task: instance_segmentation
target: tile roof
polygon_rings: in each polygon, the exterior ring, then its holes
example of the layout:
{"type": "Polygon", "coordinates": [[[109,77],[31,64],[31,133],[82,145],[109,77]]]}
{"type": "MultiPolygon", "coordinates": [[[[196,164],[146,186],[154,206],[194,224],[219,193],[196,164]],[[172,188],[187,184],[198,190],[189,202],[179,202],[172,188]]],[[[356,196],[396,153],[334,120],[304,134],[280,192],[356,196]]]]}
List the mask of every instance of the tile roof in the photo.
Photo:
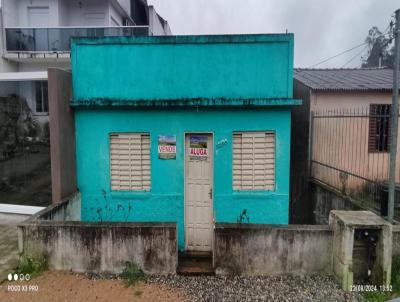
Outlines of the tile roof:
{"type": "Polygon", "coordinates": [[[392,91],[393,70],[388,68],[383,68],[333,69],[304,69],[298,68],[294,70],[294,79],[315,90],[357,90],[392,91]]]}

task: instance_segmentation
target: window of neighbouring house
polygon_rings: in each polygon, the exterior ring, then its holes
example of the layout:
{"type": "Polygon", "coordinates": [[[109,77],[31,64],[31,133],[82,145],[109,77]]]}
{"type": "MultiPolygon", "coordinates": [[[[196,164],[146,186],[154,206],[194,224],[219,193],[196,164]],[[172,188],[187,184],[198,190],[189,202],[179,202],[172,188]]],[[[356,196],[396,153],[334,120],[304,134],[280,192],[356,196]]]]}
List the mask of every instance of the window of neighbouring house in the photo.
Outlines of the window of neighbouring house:
{"type": "Polygon", "coordinates": [[[111,189],[115,191],[149,191],[150,189],[151,178],[150,167],[150,135],[147,133],[119,133],[119,134],[110,134],[110,159],[111,189]]]}
{"type": "Polygon", "coordinates": [[[36,99],[35,97],[36,105],[36,113],[48,113],[48,86],[47,81],[36,81],[35,84],[35,93],[36,99]]]}
{"type": "Polygon", "coordinates": [[[234,132],[233,137],[233,190],[274,190],[275,186],[275,132],[234,132]]]}
{"type": "Polygon", "coordinates": [[[370,153],[377,152],[389,152],[390,128],[390,118],[391,104],[370,104],[369,127],[369,131],[368,150],[370,153]]]}

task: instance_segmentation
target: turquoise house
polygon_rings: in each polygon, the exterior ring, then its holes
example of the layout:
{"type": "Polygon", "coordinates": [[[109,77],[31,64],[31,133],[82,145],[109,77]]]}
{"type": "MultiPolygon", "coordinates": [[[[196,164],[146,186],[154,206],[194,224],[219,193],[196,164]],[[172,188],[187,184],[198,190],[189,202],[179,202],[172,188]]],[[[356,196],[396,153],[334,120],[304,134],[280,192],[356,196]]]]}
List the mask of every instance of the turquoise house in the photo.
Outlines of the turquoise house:
{"type": "Polygon", "coordinates": [[[292,97],[293,59],[293,34],[272,34],[266,35],[180,36],[158,37],[114,37],[95,39],[73,39],[71,52],[73,91],[72,105],[75,111],[76,148],[78,186],[81,193],[81,221],[96,221],[177,222],[179,251],[212,252],[214,223],[223,222],[269,224],[287,224],[289,213],[289,186],[291,106],[300,103],[292,97]]]}

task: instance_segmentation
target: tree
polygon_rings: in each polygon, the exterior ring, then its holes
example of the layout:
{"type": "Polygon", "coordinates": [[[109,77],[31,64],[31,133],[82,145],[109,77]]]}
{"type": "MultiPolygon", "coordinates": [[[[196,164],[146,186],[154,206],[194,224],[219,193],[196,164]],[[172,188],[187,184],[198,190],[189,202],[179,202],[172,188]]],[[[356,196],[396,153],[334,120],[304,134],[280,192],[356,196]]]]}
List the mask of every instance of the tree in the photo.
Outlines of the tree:
{"type": "Polygon", "coordinates": [[[381,32],[378,27],[374,26],[369,30],[368,35],[365,40],[368,45],[368,51],[367,58],[363,59],[362,68],[375,67],[379,67],[379,61],[381,58],[381,66],[386,67],[393,68],[394,58],[394,46],[391,46],[392,39],[386,35],[381,32]]]}

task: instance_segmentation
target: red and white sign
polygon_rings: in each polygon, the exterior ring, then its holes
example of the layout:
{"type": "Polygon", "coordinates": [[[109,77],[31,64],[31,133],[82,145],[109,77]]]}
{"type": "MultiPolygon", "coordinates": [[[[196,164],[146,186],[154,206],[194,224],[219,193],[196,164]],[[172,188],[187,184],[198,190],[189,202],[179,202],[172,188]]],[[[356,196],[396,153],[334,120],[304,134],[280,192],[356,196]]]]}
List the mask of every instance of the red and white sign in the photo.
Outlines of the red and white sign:
{"type": "Polygon", "coordinates": [[[159,135],[158,138],[158,155],[159,159],[176,159],[176,136],[174,135],[159,135]]]}
{"type": "Polygon", "coordinates": [[[208,153],[207,148],[190,148],[189,153],[190,156],[201,157],[207,157],[208,153]]]}
{"type": "Polygon", "coordinates": [[[176,153],[176,146],[170,145],[159,145],[158,148],[158,152],[159,154],[170,153],[176,153]]]}

